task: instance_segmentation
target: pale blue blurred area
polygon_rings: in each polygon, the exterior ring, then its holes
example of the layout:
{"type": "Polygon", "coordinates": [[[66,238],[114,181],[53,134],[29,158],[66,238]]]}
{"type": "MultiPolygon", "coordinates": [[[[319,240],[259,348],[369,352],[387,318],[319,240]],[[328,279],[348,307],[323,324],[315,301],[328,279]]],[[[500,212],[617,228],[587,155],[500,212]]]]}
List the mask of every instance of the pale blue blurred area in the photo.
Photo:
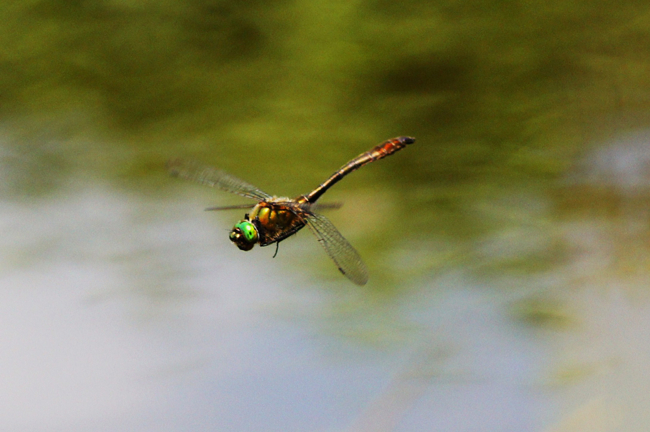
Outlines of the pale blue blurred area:
{"type": "MultiPolygon", "coordinates": [[[[646,231],[645,224],[617,226],[613,221],[595,217],[569,218],[549,231],[574,247],[564,265],[536,276],[507,274],[483,279],[463,266],[421,276],[405,296],[386,302],[330,279],[332,291],[307,272],[295,270],[295,262],[328,260],[308,235],[291,240],[274,261],[266,249],[246,254],[227,244],[227,216],[201,212],[202,204],[213,195],[211,190],[161,200],[122,192],[101,183],[75,183],[54,195],[37,199],[7,201],[2,208],[1,320],[3,353],[0,357],[0,403],[3,428],[16,431],[154,430],[169,431],[195,430],[270,431],[297,430],[519,430],[641,430],[646,425],[650,319],[645,273],[631,273],[626,259],[648,259],[639,248],[628,258],[618,230],[633,238],[646,231]]],[[[615,149],[636,168],[644,158],[645,147],[628,138],[603,147],[588,157],[570,183],[618,188],[620,175],[595,163],[615,149]]],[[[644,173],[636,182],[637,198],[650,184],[644,173]]],[[[509,238],[512,248],[527,241],[524,235],[509,238]]],[[[621,161],[617,173],[635,174],[621,161]]]]}

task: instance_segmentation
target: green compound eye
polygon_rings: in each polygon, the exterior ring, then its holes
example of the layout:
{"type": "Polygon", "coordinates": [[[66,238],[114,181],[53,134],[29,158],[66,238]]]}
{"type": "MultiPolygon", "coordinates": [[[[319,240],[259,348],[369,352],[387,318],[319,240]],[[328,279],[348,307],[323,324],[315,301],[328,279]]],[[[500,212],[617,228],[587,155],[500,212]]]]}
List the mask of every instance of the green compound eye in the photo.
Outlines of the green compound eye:
{"type": "Polygon", "coordinates": [[[242,221],[235,225],[235,228],[239,228],[243,234],[246,240],[253,243],[257,241],[258,237],[257,230],[251,222],[247,221],[242,221]]]}
{"type": "Polygon", "coordinates": [[[247,251],[252,249],[258,240],[258,233],[254,224],[246,220],[242,220],[233,227],[229,237],[232,242],[241,250],[247,251]]]}

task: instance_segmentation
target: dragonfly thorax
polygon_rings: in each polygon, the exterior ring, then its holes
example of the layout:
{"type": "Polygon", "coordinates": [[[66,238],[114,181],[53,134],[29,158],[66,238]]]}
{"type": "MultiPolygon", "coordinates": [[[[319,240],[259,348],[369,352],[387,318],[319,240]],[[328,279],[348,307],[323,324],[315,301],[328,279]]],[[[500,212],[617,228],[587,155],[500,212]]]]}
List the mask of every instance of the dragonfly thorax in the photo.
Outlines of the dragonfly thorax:
{"type": "Polygon", "coordinates": [[[248,220],[242,220],[236,224],[231,231],[229,237],[232,242],[241,250],[247,251],[252,249],[258,241],[259,237],[257,229],[253,223],[248,220]]]}

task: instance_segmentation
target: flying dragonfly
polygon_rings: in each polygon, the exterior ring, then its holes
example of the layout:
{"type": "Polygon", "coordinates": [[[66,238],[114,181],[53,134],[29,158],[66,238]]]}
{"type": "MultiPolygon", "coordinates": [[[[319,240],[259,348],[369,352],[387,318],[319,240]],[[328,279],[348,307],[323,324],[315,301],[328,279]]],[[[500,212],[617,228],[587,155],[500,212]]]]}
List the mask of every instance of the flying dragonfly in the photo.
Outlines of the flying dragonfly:
{"type": "Polygon", "coordinates": [[[344,165],[319,186],[310,193],[293,198],[273,196],[246,182],[217,169],[201,165],[195,162],[173,159],[168,162],[169,173],[173,176],[197,182],[258,201],[257,205],[253,204],[207,208],[207,210],[253,209],[230,230],[229,239],[240,249],[246,251],[251,250],[255,244],[266,246],[279,242],[293,235],[307,225],[343,275],[357,285],[365,285],[368,280],[368,272],[366,267],[358,253],[327,218],[315,212],[314,209],[333,207],[326,204],[316,204],[317,200],[328,190],[345,176],[367,164],[387,157],[415,142],[413,137],[402,136],[388,140],[361,154],[344,165]]]}

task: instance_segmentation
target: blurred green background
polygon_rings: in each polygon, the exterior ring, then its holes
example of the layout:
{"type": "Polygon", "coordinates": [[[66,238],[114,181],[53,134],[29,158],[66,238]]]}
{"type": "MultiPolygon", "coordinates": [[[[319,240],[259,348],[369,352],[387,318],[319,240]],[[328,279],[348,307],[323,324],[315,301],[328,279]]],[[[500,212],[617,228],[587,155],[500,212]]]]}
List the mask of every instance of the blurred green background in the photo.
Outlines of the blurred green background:
{"type": "Polygon", "coordinates": [[[189,157],[220,167],[274,194],[294,196],[312,189],[347,160],[384,139],[398,135],[416,136],[417,146],[392,159],[355,174],[335,188],[347,192],[345,205],[362,202],[348,219],[379,218],[380,227],[354,239],[364,251],[399,240],[417,249],[422,241],[436,237],[443,242],[474,239],[514,216],[509,202],[497,215],[476,209],[477,204],[506,194],[505,189],[543,188],[566,173],[578,155],[596,138],[601,140],[622,129],[644,126],[647,122],[650,9],[644,2],[487,2],[283,1],[279,2],[175,1],[41,1],[6,1],[0,8],[3,25],[0,31],[0,109],[14,154],[4,162],[12,167],[8,190],[16,195],[49,193],[66,181],[72,171],[108,180],[135,191],[165,187],[160,175],[169,156],[189,157]]]}
{"type": "MultiPolygon", "coordinates": [[[[471,295],[448,301],[468,316],[490,304],[526,343],[513,345],[529,356],[527,343],[558,341],[574,330],[585,344],[584,354],[592,342],[607,353],[587,360],[570,355],[552,364],[540,382],[564,385],[614,369],[639,356],[616,358],[622,339],[601,319],[618,316],[627,332],[649,327],[633,307],[646,304],[649,255],[650,163],[647,128],[650,123],[650,5],[640,1],[372,1],[64,0],[19,0],[0,3],[0,193],[6,209],[24,205],[28,212],[42,213],[42,204],[68,206],[70,197],[91,198],[96,184],[146,206],[133,216],[114,201],[96,202],[72,224],[35,222],[20,213],[6,218],[37,223],[49,234],[30,243],[5,223],[5,274],[36,267],[5,283],[26,286],[53,250],[87,258],[87,249],[68,246],[75,231],[102,238],[91,220],[109,230],[101,247],[111,251],[111,240],[153,229],[157,215],[177,211],[164,228],[191,226],[186,220],[205,218],[202,207],[242,203],[225,193],[197,192],[201,187],[168,178],[164,163],[173,156],[193,159],[225,170],[274,195],[293,196],[309,192],[349,159],[386,139],[403,134],[418,138],[416,144],[392,157],[359,170],[335,186],[323,200],[344,202],[343,209],[326,213],[366,260],[372,277],[364,289],[349,286],[306,233],[293,240],[283,261],[269,259],[272,252],[243,255],[228,243],[227,231],[241,214],[216,216],[202,235],[190,229],[168,241],[163,228],[145,242],[114,252],[92,255],[88,262],[129,264],[130,279],[109,292],[127,292],[147,314],[157,307],[137,302],[184,298],[191,284],[241,289],[230,268],[218,268],[216,280],[206,267],[173,267],[177,256],[188,260],[199,237],[217,238],[204,252],[225,244],[230,254],[207,259],[215,265],[231,259],[256,272],[255,285],[271,288],[291,285],[272,310],[299,323],[308,320],[312,332],[361,345],[393,346],[423,354],[424,360],[411,362],[397,383],[422,373],[429,386],[431,364],[471,352],[476,338],[471,331],[448,351],[431,349],[430,317],[444,311],[436,294],[477,289],[488,297],[476,303],[471,295]],[[613,313],[607,296],[612,290],[626,298],[613,313]],[[600,346],[597,328],[604,331],[613,345],[600,346]],[[292,277],[315,277],[313,288],[292,277]],[[295,300],[315,293],[325,298],[295,300]],[[313,247],[299,257],[295,250],[313,247]],[[269,266],[284,276],[271,276],[269,266]]],[[[556,429],[547,429],[579,404],[548,417],[532,415],[512,430],[572,430],[572,417],[556,429]]],[[[638,411],[623,414],[625,430],[644,430],[648,401],[640,397],[638,411]]],[[[583,419],[611,404],[591,401],[576,416],[583,419]]],[[[622,393],[640,396],[644,392],[613,384],[622,393]]],[[[560,342],[544,354],[553,357],[563,350],[560,342]]],[[[462,326],[453,311],[441,318],[462,326]]],[[[647,366],[634,369],[633,376],[646,374],[647,366]]],[[[54,210],[53,220],[63,219],[64,211],[54,210]]],[[[95,268],[93,280],[104,277],[95,268]]],[[[273,393],[277,382],[264,388],[273,393]]]]}

